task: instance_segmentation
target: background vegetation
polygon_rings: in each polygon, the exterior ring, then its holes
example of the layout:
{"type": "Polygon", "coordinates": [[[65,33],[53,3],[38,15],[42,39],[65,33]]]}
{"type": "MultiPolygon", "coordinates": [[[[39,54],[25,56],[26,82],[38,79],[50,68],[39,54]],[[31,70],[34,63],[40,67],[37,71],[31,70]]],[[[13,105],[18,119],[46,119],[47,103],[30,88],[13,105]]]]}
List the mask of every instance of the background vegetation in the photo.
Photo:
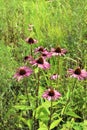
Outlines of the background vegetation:
{"type": "MultiPolygon", "coordinates": [[[[64,48],[68,49],[68,55],[62,60],[61,58],[61,64],[60,70],[63,76],[66,72],[67,68],[74,68],[78,66],[87,70],[87,0],[30,0],[0,0],[0,66],[1,64],[0,71],[0,130],[32,130],[30,124],[32,124],[31,121],[27,119],[25,111],[28,109],[23,107],[17,107],[18,103],[23,105],[26,101],[26,98],[23,93],[24,91],[24,86],[25,86],[23,82],[17,83],[13,78],[16,69],[24,64],[23,60],[24,56],[28,55],[30,50],[30,46],[26,44],[25,39],[28,37],[32,37],[38,40],[38,43],[33,47],[43,46],[49,49],[59,45],[64,48]],[[28,25],[30,24],[34,25],[33,31],[28,31],[28,25]]],[[[60,124],[52,130],[87,130],[87,109],[86,111],[87,105],[87,80],[79,82],[77,82],[77,88],[71,101],[67,108],[66,113],[65,111],[62,117],[63,121],[58,123],[60,124]]],[[[71,86],[73,84],[73,80],[68,81],[64,77],[59,84],[60,88],[59,89],[62,94],[62,98],[59,102],[58,110],[57,113],[62,112],[67,99],[66,95],[67,91],[67,86],[71,86]]],[[[43,86],[49,84],[46,79],[41,81],[43,86]]],[[[28,82],[28,85],[34,85],[32,81],[32,76],[28,82]]],[[[49,76],[53,70],[57,70],[53,67],[52,68],[49,73],[49,76]]],[[[37,118],[42,118],[38,116],[40,109],[40,107],[37,113],[37,118]]],[[[37,129],[40,130],[47,130],[43,125],[44,129],[37,129]]],[[[54,66],[55,62],[53,59],[52,64],[54,66]]],[[[47,117],[47,113],[45,113],[45,117],[47,117]]],[[[44,90],[40,90],[41,93],[44,90]]],[[[44,123],[44,119],[43,120],[44,123]]]]}

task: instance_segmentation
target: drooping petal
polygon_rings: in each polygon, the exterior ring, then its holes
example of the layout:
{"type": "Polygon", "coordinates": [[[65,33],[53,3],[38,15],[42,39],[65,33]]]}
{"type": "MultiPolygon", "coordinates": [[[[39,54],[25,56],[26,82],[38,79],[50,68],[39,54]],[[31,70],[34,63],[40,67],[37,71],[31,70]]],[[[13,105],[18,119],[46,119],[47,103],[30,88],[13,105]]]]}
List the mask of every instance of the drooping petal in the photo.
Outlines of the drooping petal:
{"type": "Polygon", "coordinates": [[[38,66],[40,68],[45,69],[49,69],[50,68],[50,64],[42,57],[39,57],[38,59],[30,61],[30,63],[34,66],[38,66]]]}
{"type": "Polygon", "coordinates": [[[17,79],[19,81],[25,77],[31,76],[30,75],[34,72],[28,67],[25,66],[21,67],[17,70],[16,75],[15,73],[13,77],[17,79]]]}
{"type": "Polygon", "coordinates": [[[64,56],[66,54],[67,50],[63,48],[58,47],[56,48],[52,48],[51,51],[53,56],[59,56],[57,55],[61,56],[64,56]]]}
{"type": "Polygon", "coordinates": [[[84,69],[82,70],[81,71],[80,67],[78,67],[74,70],[75,69],[69,69],[68,72],[70,77],[73,77],[78,79],[79,80],[83,80],[87,78],[87,73],[84,69]]]}
{"type": "Polygon", "coordinates": [[[51,88],[47,90],[43,93],[42,97],[45,99],[50,100],[48,101],[53,100],[58,100],[56,99],[60,98],[61,94],[55,90],[51,88]]]}

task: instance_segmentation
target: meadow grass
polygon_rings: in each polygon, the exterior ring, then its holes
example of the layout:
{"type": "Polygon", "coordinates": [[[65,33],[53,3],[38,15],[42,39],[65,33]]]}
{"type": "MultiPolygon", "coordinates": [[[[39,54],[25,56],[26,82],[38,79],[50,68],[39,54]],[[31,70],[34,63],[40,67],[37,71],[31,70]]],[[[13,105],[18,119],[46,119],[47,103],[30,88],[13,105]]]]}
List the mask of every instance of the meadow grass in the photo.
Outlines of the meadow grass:
{"type": "MultiPolygon", "coordinates": [[[[0,72],[0,126],[1,130],[62,130],[86,130],[87,128],[87,79],[79,81],[73,78],[67,78],[67,70],[70,68],[74,69],[79,66],[83,69],[87,70],[87,9],[87,0],[26,0],[0,0],[0,61],[1,65],[0,72]],[[34,67],[34,72],[35,70],[36,76],[32,75],[28,78],[24,79],[19,82],[16,81],[13,77],[17,68],[21,66],[27,65],[33,69],[29,63],[24,63],[24,57],[30,54],[30,45],[25,42],[26,37],[31,37],[36,39],[39,43],[32,45],[33,51],[36,47],[41,46],[46,47],[49,51],[52,48],[59,46],[62,48],[66,48],[67,53],[63,58],[62,56],[57,58],[53,57],[52,56],[52,60],[48,59],[48,61],[51,65],[50,69],[46,71],[40,70],[34,67]],[[44,100],[42,97],[43,92],[50,86],[52,86],[61,93],[61,98],[53,102],[52,122],[49,124],[49,116],[51,112],[50,101],[44,100]],[[53,81],[49,78],[54,72],[60,74],[60,78],[57,79],[57,81],[53,81]],[[33,24],[33,31],[29,31],[28,28],[29,24],[33,24]],[[36,86],[40,86],[39,87],[38,95],[36,95],[36,86]],[[38,101],[39,102],[37,108],[36,105],[38,104],[34,104],[38,101]],[[37,77],[40,72],[40,78],[37,77]],[[37,122],[37,121],[39,121],[39,128],[37,122]]],[[[38,54],[37,56],[33,54],[34,58],[38,58],[38,54]]]]}

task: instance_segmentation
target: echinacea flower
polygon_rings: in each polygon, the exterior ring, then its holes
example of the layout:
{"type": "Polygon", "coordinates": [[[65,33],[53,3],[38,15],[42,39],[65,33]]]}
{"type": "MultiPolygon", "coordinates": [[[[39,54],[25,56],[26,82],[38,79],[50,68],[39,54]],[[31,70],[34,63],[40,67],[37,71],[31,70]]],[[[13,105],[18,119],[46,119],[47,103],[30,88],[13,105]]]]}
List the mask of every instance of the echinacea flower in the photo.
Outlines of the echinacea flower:
{"type": "Polygon", "coordinates": [[[87,78],[87,73],[83,68],[81,71],[80,67],[76,68],[75,70],[71,69],[68,70],[68,72],[71,78],[72,77],[79,79],[77,80],[82,80],[86,78],[87,78]]]}
{"type": "Polygon", "coordinates": [[[41,53],[42,57],[47,58],[51,58],[52,56],[51,52],[45,51],[41,53]]]}
{"type": "Polygon", "coordinates": [[[59,56],[57,55],[61,56],[64,56],[66,54],[67,50],[59,47],[55,48],[52,48],[51,51],[53,56],[59,56]]]}
{"type": "Polygon", "coordinates": [[[49,100],[49,101],[52,100],[58,100],[56,99],[60,98],[61,94],[59,92],[52,88],[50,88],[44,92],[42,96],[43,98],[49,100]]]}
{"type": "Polygon", "coordinates": [[[35,60],[31,60],[30,63],[31,64],[34,66],[36,65],[40,68],[45,69],[49,69],[50,68],[50,64],[42,57],[39,57],[39,58],[35,60]]]}
{"type": "Polygon", "coordinates": [[[25,66],[19,68],[14,76],[14,78],[15,78],[19,81],[25,77],[27,77],[31,75],[33,71],[29,68],[25,66]]]}
{"type": "Polygon", "coordinates": [[[29,59],[29,61],[33,60],[33,58],[30,54],[29,56],[26,56],[24,57],[24,61],[28,61],[29,59]]]}
{"type": "Polygon", "coordinates": [[[58,74],[54,74],[50,76],[51,81],[52,80],[54,80],[58,79],[59,75],[58,74]]]}
{"type": "Polygon", "coordinates": [[[35,49],[35,53],[42,52],[48,51],[45,49],[47,48],[44,48],[41,46],[35,49]]]}
{"type": "Polygon", "coordinates": [[[29,44],[36,44],[38,41],[37,40],[30,37],[31,38],[27,38],[25,41],[29,44]]]}

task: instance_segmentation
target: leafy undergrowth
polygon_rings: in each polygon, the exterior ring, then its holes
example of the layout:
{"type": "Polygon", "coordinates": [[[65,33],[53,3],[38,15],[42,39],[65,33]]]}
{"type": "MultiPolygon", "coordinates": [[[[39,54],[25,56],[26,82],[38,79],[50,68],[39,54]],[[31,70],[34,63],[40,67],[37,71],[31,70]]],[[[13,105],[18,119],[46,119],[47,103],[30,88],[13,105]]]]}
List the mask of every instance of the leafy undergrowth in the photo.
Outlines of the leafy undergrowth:
{"type": "Polygon", "coordinates": [[[33,0],[14,0],[10,0],[5,2],[2,0],[0,2],[0,33],[1,31],[0,40],[0,65],[1,63],[0,72],[0,129],[3,130],[87,130],[87,29],[86,31],[87,23],[87,1],[85,0],[81,1],[71,0],[33,0]]]}

